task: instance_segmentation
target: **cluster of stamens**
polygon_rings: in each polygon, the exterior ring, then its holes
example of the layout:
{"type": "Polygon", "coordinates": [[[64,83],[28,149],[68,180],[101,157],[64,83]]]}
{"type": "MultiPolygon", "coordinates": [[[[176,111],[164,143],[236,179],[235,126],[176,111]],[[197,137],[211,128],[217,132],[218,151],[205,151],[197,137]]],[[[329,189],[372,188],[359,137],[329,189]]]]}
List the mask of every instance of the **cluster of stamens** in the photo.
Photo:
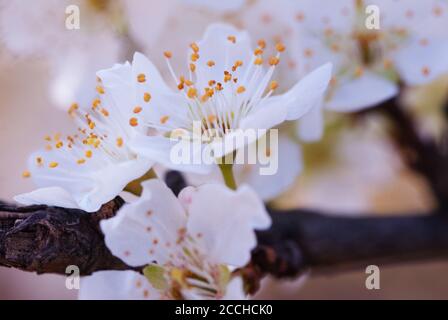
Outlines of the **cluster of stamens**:
{"type": "MultiPolygon", "coordinates": [[[[189,76],[177,76],[172,67],[170,60],[173,55],[170,51],[165,51],[164,55],[171,75],[180,93],[184,95],[189,114],[189,123],[170,123],[170,115],[162,115],[158,122],[145,123],[149,126],[164,132],[191,132],[195,121],[201,125],[201,135],[209,139],[216,137],[222,137],[231,130],[238,127],[239,120],[253,109],[262,99],[270,96],[278,87],[278,81],[269,82],[275,67],[280,61],[280,53],[286,49],[282,43],[277,43],[275,47],[277,54],[268,58],[265,63],[270,67],[263,73],[263,65],[265,61],[263,56],[266,46],[265,40],[260,40],[257,47],[254,51],[250,65],[244,66],[243,60],[237,59],[224,71],[221,78],[208,79],[205,83],[198,84],[198,80],[201,76],[198,66],[201,61],[200,48],[198,44],[193,42],[190,46],[191,52],[189,58],[189,76]],[[243,72],[236,73],[244,67],[243,72]],[[262,97],[266,90],[266,95],[262,97]]],[[[211,60],[204,61],[204,68],[217,68],[216,61],[211,60]]],[[[238,40],[236,36],[230,35],[226,38],[230,45],[236,45],[238,40]]],[[[137,82],[142,84],[148,79],[144,73],[137,77],[137,82]]],[[[129,119],[130,126],[139,126],[137,117],[129,119]]],[[[140,107],[135,111],[141,111],[140,107]]]]}

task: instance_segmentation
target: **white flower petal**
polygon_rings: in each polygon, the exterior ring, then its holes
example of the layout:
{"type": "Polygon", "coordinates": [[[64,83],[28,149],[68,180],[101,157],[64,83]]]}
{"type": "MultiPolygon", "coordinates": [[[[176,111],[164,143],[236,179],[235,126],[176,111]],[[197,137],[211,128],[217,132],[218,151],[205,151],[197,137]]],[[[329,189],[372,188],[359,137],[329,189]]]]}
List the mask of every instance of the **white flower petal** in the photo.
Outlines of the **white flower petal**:
{"type": "Polygon", "coordinates": [[[237,181],[243,182],[249,184],[264,201],[268,201],[272,200],[287,190],[293,185],[303,168],[302,152],[299,145],[285,136],[279,136],[278,146],[272,145],[269,147],[271,152],[269,165],[262,165],[258,162],[253,165],[235,165],[234,168],[237,181]],[[266,168],[270,166],[278,168],[275,174],[271,175],[260,175],[260,168],[266,168]],[[277,160],[277,165],[273,164],[277,160]]]}
{"type": "Polygon", "coordinates": [[[78,297],[81,300],[143,300],[152,299],[150,300],[160,299],[160,293],[152,287],[144,276],[134,271],[100,271],[88,276],[81,278],[80,289],[78,297]]]}
{"type": "Polygon", "coordinates": [[[132,149],[139,154],[162,164],[166,167],[171,169],[204,174],[210,172],[211,168],[202,161],[202,147],[199,143],[194,146],[191,142],[182,139],[180,140],[172,139],[161,136],[150,136],[138,135],[129,144],[132,149]],[[184,152],[188,155],[183,158],[184,152]]]}
{"type": "Polygon", "coordinates": [[[298,121],[297,126],[298,131],[298,135],[302,140],[306,142],[310,142],[319,141],[323,134],[324,128],[324,124],[323,111],[320,103],[315,107],[313,108],[298,121]]]}
{"type": "Polygon", "coordinates": [[[288,111],[287,120],[295,120],[303,116],[313,108],[320,104],[330,81],[332,72],[332,65],[328,63],[316,69],[302,79],[291,89],[286,93],[281,96],[284,100],[284,104],[288,107],[288,111]]]}
{"type": "Polygon", "coordinates": [[[443,74],[448,73],[448,42],[446,39],[438,38],[425,38],[427,44],[423,45],[421,43],[421,39],[414,39],[406,46],[394,55],[394,62],[400,75],[405,82],[410,85],[420,85],[428,83],[443,74]]]}
{"type": "Polygon", "coordinates": [[[256,246],[256,240],[254,229],[264,229],[269,227],[271,222],[263,203],[258,197],[253,190],[246,186],[240,187],[237,191],[233,191],[221,185],[208,184],[198,187],[196,191],[191,195],[191,201],[189,208],[188,233],[193,236],[204,249],[204,250],[210,262],[228,264],[235,266],[243,266],[250,260],[250,251],[256,246]]]}
{"type": "Polygon", "coordinates": [[[21,194],[14,197],[15,201],[23,205],[36,205],[41,204],[50,206],[54,206],[73,209],[79,209],[79,205],[73,198],[70,193],[63,189],[59,187],[49,187],[47,188],[41,188],[33,191],[29,193],[21,194]]]}
{"type": "Polygon", "coordinates": [[[124,205],[118,212],[116,216],[110,219],[101,221],[101,228],[105,236],[105,241],[107,246],[113,254],[132,266],[140,266],[148,264],[156,260],[161,265],[170,259],[169,254],[174,252],[179,230],[185,227],[186,223],[186,216],[184,211],[178,200],[162,181],[155,179],[142,182],[143,189],[143,193],[140,199],[131,204],[124,205]]]}
{"type": "Polygon", "coordinates": [[[244,285],[243,281],[241,277],[236,277],[231,280],[227,286],[225,296],[221,299],[224,300],[246,300],[247,296],[244,291],[244,285]]]}
{"type": "Polygon", "coordinates": [[[82,165],[77,165],[74,159],[65,159],[63,153],[59,154],[50,152],[43,157],[44,161],[54,161],[58,163],[57,168],[49,168],[47,164],[42,165],[38,165],[35,159],[43,153],[37,153],[30,157],[29,166],[33,180],[39,188],[58,187],[65,190],[77,204],[80,209],[90,212],[97,212],[102,205],[115,198],[125,187],[130,182],[144,175],[151,167],[153,163],[152,161],[142,158],[106,165],[99,167],[88,161],[82,165]]]}
{"type": "Polygon", "coordinates": [[[355,79],[341,84],[336,88],[334,93],[330,96],[330,100],[326,102],[325,107],[326,109],[340,112],[353,112],[376,105],[394,96],[398,93],[398,86],[391,81],[383,77],[368,71],[365,71],[363,75],[355,79]]]}

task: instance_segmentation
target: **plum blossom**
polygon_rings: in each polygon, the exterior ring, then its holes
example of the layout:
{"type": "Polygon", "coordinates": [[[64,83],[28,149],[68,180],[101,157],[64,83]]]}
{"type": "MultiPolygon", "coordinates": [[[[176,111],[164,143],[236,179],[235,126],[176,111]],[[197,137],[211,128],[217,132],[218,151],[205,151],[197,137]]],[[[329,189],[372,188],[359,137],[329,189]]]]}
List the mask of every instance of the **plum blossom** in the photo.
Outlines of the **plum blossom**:
{"type": "Polygon", "coordinates": [[[248,186],[241,186],[236,192],[218,184],[203,185],[197,188],[189,187],[183,190],[177,199],[161,180],[153,179],[143,182],[143,194],[137,201],[126,205],[112,218],[101,222],[106,244],[113,254],[131,266],[145,266],[144,276],[134,272],[101,272],[83,280],[81,298],[105,298],[104,293],[109,298],[121,299],[125,298],[156,299],[241,299],[245,297],[240,276],[232,275],[232,270],[245,265],[249,262],[251,249],[256,245],[254,229],[264,229],[270,226],[271,221],[262,202],[248,186]],[[113,291],[104,289],[113,287],[118,288],[113,291]]]}
{"type": "Polygon", "coordinates": [[[63,137],[59,134],[45,137],[46,143],[46,148],[31,155],[28,162],[29,170],[24,173],[26,177],[30,176],[39,188],[33,192],[16,196],[15,200],[25,205],[36,204],[43,204],[60,206],[70,208],[79,208],[89,212],[97,211],[102,205],[117,196],[130,182],[145,175],[151,167],[153,162],[135,153],[129,148],[128,143],[136,133],[137,129],[129,125],[126,115],[132,114],[132,110],[119,109],[105,93],[108,89],[107,84],[102,82],[99,77],[97,87],[98,97],[93,100],[89,108],[73,104],[69,110],[69,114],[78,126],[77,133],[63,137]]]}
{"type": "MultiPolygon", "coordinates": [[[[447,26],[448,3],[441,1],[370,1],[354,0],[332,1],[328,0],[314,1],[304,0],[296,3],[295,18],[297,40],[293,49],[298,57],[300,72],[305,74],[323,61],[331,61],[334,66],[334,75],[324,105],[324,109],[342,112],[356,111],[379,103],[397,94],[399,89],[399,80],[408,85],[419,85],[427,83],[444,73],[448,72],[448,64],[446,58],[448,53],[447,26]],[[366,5],[377,5],[380,10],[380,29],[367,29],[365,22],[368,15],[364,12],[366,5]]],[[[322,110],[316,108],[300,121],[299,133],[306,139],[315,140],[321,136],[323,123],[322,110]]]]}
{"type": "Polygon", "coordinates": [[[188,76],[176,75],[170,63],[173,52],[164,52],[176,89],[171,89],[164,81],[154,65],[140,53],[135,54],[131,69],[124,65],[119,76],[110,73],[109,79],[114,83],[115,93],[123,99],[117,104],[138,106],[136,114],[132,118],[135,125],[149,129],[149,134],[138,135],[132,142],[132,147],[135,151],[170,167],[176,166],[170,160],[170,152],[179,141],[173,137],[189,137],[200,142],[202,148],[208,147],[212,152],[214,158],[220,158],[253,141],[245,138],[242,145],[231,143],[239,133],[247,129],[256,130],[267,130],[287,120],[294,120],[300,118],[321,101],[331,76],[331,65],[327,64],[315,70],[282,95],[273,95],[279,83],[271,78],[280,60],[280,55],[286,49],[280,42],[276,46],[276,54],[269,57],[264,57],[265,41],[259,41],[257,49],[251,50],[249,34],[225,24],[214,24],[207,29],[201,42],[190,44],[188,76]],[[196,129],[199,124],[199,133],[196,129]]]}

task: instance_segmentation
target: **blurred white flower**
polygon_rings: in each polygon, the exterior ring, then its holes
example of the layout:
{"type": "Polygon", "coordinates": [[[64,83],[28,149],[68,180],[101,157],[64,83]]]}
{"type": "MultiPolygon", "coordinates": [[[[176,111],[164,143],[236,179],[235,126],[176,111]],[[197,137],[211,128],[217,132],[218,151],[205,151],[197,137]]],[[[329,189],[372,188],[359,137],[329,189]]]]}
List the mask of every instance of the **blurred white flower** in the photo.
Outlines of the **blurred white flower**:
{"type": "Polygon", "coordinates": [[[41,188],[29,193],[16,196],[15,200],[25,205],[36,204],[43,204],[60,206],[70,208],[79,208],[89,212],[97,211],[103,204],[111,200],[116,196],[132,181],[144,175],[152,167],[152,162],[138,155],[129,148],[128,143],[135,135],[138,129],[130,126],[128,121],[129,115],[133,113],[132,108],[128,109],[118,108],[105,92],[111,89],[99,79],[97,90],[99,94],[98,98],[94,99],[89,108],[81,108],[77,104],[73,104],[69,111],[78,127],[77,133],[63,138],[60,134],[46,137],[47,145],[45,149],[35,153],[29,159],[29,170],[26,175],[32,177],[37,186],[41,188]]]}
{"type": "MultiPolygon", "coordinates": [[[[219,158],[230,153],[239,147],[227,142],[234,141],[235,136],[240,133],[236,129],[247,130],[269,129],[287,120],[299,119],[319,102],[326,89],[331,76],[331,65],[327,64],[317,69],[282,95],[272,96],[278,85],[276,81],[270,81],[284,47],[281,43],[277,44],[277,51],[275,55],[268,58],[263,57],[264,43],[260,41],[258,49],[251,50],[249,35],[228,25],[216,24],[208,28],[202,41],[191,45],[189,61],[189,76],[177,76],[170,65],[171,52],[164,52],[177,90],[170,89],[165,83],[154,65],[141,54],[135,54],[132,69],[124,66],[118,76],[104,72],[102,77],[113,83],[115,93],[121,100],[116,104],[126,106],[140,106],[133,117],[135,124],[158,131],[158,135],[139,135],[132,141],[132,147],[135,151],[170,167],[170,152],[179,140],[169,138],[169,135],[198,137],[194,129],[194,123],[200,123],[200,140],[206,138],[215,158],[219,158]]],[[[251,143],[246,138],[244,143],[251,143]]]]}
{"type": "MultiPolygon", "coordinates": [[[[313,1],[304,0],[296,3],[295,16],[297,39],[294,50],[298,58],[300,72],[305,74],[324,61],[331,61],[334,66],[334,76],[324,105],[326,109],[342,112],[355,111],[372,106],[397,94],[399,79],[409,85],[420,85],[433,80],[443,73],[448,72],[448,30],[448,4],[439,0],[427,1],[387,1],[377,0],[368,2],[348,0],[336,1],[327,0],[313,1]],[[365,22],[368,16],[365,12],[365,5],[377,5],[380,10],[380,29],[367,29],[365,22]]],[[[313,113],[309,113],[301,122],[300,134],[306,139],[313,140],[320,138],[323,118],[320,111],[316,108],[313,113]]]]}
{"type": "Polygon", "coordinates": [[[262,202],[250,188],[242,186],[236,192],[220,185],[204,185],[198,188],[189,187],[183,190],[178,198],[159,180],[153,179],[143,183],[144,190],[141,198],[134,203],[125,205],[113,218],[101,222],[106,244],[113,254],[131,266],[147,266],[144,270],[145,277],[129,272],[109,272],[99,273],[84,279],[80,298],[96,298],[201,299],[241,299],[245,298],[241,278],[231,275],[231,268],[242,267],[249,262],[251,249],[257,244],[254,229],[264,229],[270,226],[270,219],[262,202]],[[120,288],[112,293],[111,288],[120,288]]]}
{"type": "Polygon", "coordinates": [[[32,56],[45,58],[48,62],[52,76],[50,87],[50,96],[58,107],[65,108],[75,101],[81,104],[85,104],[94,97],[95,71],[107,67],[118,61],[121,49],[121,44],[117,36],[115,23],[111,17],[118,6],[118,2],[99,0],[49,0],[33,1],[25,3],[21,1],[0,1],[0,39],[10,51],[19,56],[32,56]],[[80,29],[70,30],[65,27],[66,9],[70,5],[77,5],[80,10],[80,29]]]}
{"type": "Polygon", "coordinates": [[[394,148],[381,134],[383,127],[378,127],[379,119],[373,118],[361,127],[343,133],[336,146],[336,152],[333,157],[334,163],[315,171],[302,185],[304,189],[299,192],[303,200],[302,205],[323,210],[329,213],[356,215],[368,212],[372,207],[374,194],[398,178],[397,177],[402,169],[402,163],[394,148]]]}
{"type": "MultiPolygon", "coordinates": [[[[301,149],[299,144],[289,138],[285,135],[280,135],[278,144],[273,144],[268,146],[269,154],[269,158],[278,158],[278,169],[276,173],[272,175],[261,175],[259,170],[262,165],[258,162],[255,164],[235,164],[233,168],[237,185],[249,184],[264,201],[271,201],[286,191],[295,183],[297,178],[303,169],[303,162],[301,149]]],[[[187,173],[186,177],[189,183],[196,186],[209,182],[219,182],[224,183],[222,176],[217,165],[212,172],[207,175],[187,173]]]]}

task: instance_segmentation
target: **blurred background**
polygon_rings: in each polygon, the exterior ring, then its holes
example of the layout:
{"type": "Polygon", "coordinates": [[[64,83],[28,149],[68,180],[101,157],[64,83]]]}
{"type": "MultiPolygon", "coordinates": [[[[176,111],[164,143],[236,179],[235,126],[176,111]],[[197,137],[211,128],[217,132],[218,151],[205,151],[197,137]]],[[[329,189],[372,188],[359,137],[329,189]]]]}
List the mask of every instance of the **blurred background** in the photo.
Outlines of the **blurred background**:
{"type": "MultiPolygon", "coordinates": [[[[253,10],[249,13],[258,12],[255,22],[237,16],[230,11],[242,1],[229,1],[228,8],[217,10],[199,5],[194,1],[169,0],[159,1],[124,1],[90,0],[64,1],[42,0],[25,3],[21,0],[0,1],[0,200],[13,202],[13,196],[34,189],[32,180],[22,178],[29,153],[44,146],[44,136],[73,130],[66,110],[74,100],[82,102],[91,100],[96,71],[131,58],[135,50],[143,51],[166,73],[161,53],[167,49],[184,53],[189,43],[200,38],[207,25],[213,21],[225,21],[249,29],[264,19],[269,19],[265,12],[253,10]],[[80,30],[68,30],[65,25],[66,7],[72,4],[79,6],[81,15],[80,30]]],[[[304,207],[324,209],[328,212],[344,212],[351,215],[373,214],[378,215],[399,214],[403,212],[426,212],[434,206],[432,197],[424,180],[404,166],[397,150],[384,133],[382,120],[374,117],[359,119],[346,115],[330,115],[325,134],[319,142],[303,144],[304,170],[291,187],[274,201],[275,205],[283,208],[304,207]]],[[[363,270],[315,277],[311,275],[292,281],[281,281],[266,280],[257,298],[281,299],[448,299],[448,262],[436,262],[381,266],[381,290],[369,290],[365,288],[366,275],[363,270]]],[[[0,267],[0,299],[75,299],[78,292],[66,290],[64,276],[38,275],[0,267]]],[[[437,115],[448,92],[448,77],[443,76],[428,85],[407,90],[405,95],[411,112],[418,117],[423,132],[429,132],[439,125],[437,115]],[[431,102],[421,106],[422,99],[428,101],[431,96],[431,102]]],[[[181,68],[183,61],[174,60],[175,67],[181,68]]],[[[248,1],[249,5],[257,6],[255,1],[248,1]]]]}

